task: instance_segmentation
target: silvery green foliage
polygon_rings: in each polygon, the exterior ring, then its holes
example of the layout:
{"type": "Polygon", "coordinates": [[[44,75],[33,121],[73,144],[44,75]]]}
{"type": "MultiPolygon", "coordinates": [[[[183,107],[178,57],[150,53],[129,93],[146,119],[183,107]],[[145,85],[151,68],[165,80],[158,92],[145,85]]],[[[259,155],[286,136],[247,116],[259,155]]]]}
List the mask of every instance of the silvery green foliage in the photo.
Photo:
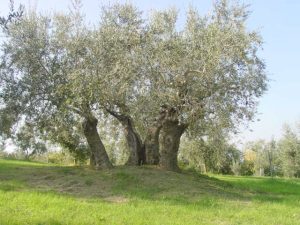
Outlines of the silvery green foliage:
{"type": "Polygon", "coordinates": [[[201,128],[201,126],[216,124],[225,128],[233,128],[239,121],[252,118],[258,98],[266,91],[266,83],[265,66],[261,59],[256,55],[261,43],[261,39],[257,33],[247,31],[245,24],[247,13],[243,6],[229,6],[224,0],[215,5],[215,11],[209,16],[201,17],[193,7],[188,11],[186,25],[183,31],[176,30],[176,11],[172,10],[155,13],[149,22],[147,48],[144,56],[149,64],[147,70],[152,87],[151,94],[156,101],[158,107],[164,105],[176,108],[181,123],[186,123],[195,128],[201,128]]]}
{"type": "Polygon", "coordinates": [[[264,64],[257,54],[262,42],[259,34],[248,30],[245,23],[248,13],[244,6],[230,4],[225,1],[216,2],[213,13],[203,16],[191,7],[187,13],[185,27],[179,31],[177,26],[178,12],[174,9],[154,12],[148,17],[131,4],[117,4],[101,9],[101,22],[93,26],[87,26],[80,11],[80,1],[75,1],[75,7],[68,13],[39,14],[33,11],[26,11],[19,21],[9,25],[9,32],[5,32],[6,38],[2,46],[2,60],[0,69],[1,77],[1,96],[4,105],[9,106],[21,114],[25,114],[28,120],[47,126],[47,121],[59,123],[65,116],[77,120],[92,114],[97,115],[107,107],[120,113],[132,116],[142,128],[157,116],[162,105],[175,109],[180,122],[188,125],[191,132],[197,133],[207,131],[210,126],[234,129],[239,122],[253,118],[258,98],[266,91],[267,83],[264,64]]]}
{"type": "Polygon", "coordinates": [[[200,131],[212,126],[233,129],[239,122],[253,118],[258,98],[263,94],[266,89],[265,65],[257,54],[262,42],[260,36],[255,32],[249,32],[245,26],[248,13],[245,7],[240,5],[232,6],[225,1],[220,1],[215,6],[215,10],[211,15],[201,16],[193,7],[188,11],[185,28],[179,31],[177,27],[177,11],[173,9],[153,12],[148,19],[143,19],[142,13],[130,5],[117,5],[104,9],[99,29],[96,33],[97,41],[95,48],[97,57],[98,75],[93,83],[98,86],[98,98],[119,112],[131,115],[144,123],[151,121],[157,116],[161,106],[166,106],[175,108],[181,123],[189,124],[190,130],[200,131]]]}
{"type": "Polygon", "coordinates": [[[300,177],[300,139],[298,133],[294,130],[288,125],[284,125],[284,132],[283,137],[279,140],[278,145],[279,150],[281,154],[281,160],[282,168],[284,176],[291,177],[300,177]]]}
{"type": "Polygon", "coordinates": [[[13,139],[14,144],[17,146],[17,151],[23,155],[28,159],[32,156],[40,154],[47,152],[47,148],[45,140],[41,139],[40,136],[35,128],[30,124],[24,124],[18,131],[13,139]]]}

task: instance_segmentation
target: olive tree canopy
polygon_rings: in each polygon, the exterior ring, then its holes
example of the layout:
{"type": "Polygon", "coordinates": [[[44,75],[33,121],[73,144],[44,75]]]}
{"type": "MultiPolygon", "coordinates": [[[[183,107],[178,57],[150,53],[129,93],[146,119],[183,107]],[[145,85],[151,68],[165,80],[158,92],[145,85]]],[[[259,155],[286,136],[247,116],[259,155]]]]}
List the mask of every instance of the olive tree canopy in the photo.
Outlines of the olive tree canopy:
{"type": "MultiPolygon", "coordinates": [[[[136,165],[142,161],[143,145],[139,131],[143,130],[146,134],[145,147],[147,152],[156,151],[153,161],[158,162],[158,144],[160,144],[160,164],[164,169],[178,170],[177,161],[178,150],[182,134],[187,131],[194,135],[202,134],[211,126],[234,131],[239,123],[253,118],[258,98],[266,91],[267,81],[265,73],[265,65],[258,55],[262,42],[258,32],[248,30],[246,23],[249,13],[244,5],[230,4],[225,0],[215,2],[213,13],[202,16],[194,8],[190,8],[186,15],[185,25],[182,30],[177,27],[178,14],[175,9],[154,12],[146,18],[141,11],[129,4],[118,4],[101,9],[101,22],[93,27],[86,24],[80,11],[80,0],[69,13],[57,13],[43,15],[27,10],[19,20],[5,24],[3,31],[6,37],[2,46],[0,71],[1,75],[1,98],[4,106],[2,111],[13,109],[26,117],[26,120],[41,127],[56,127],[66,117],[76,124],[82,123],[82,133],[85,137],[96,166],[102,168],[110,168],[111,164],[97,130],[97,123],[102,113],[109,113],[119,120],[123,126],[130,151],[129,163],[136,165]]],[[[13,123],[17,118],[6,118],[13,123]]],[[[73,130],[71,125],[66,130],[73,130]]]]}
{"type": "Polygon", "coordinates": [[[267,86],[266,81],[265,66],[257,53],[261,46],[262,42],[258,33],[254,31],[249,31],[246,26],[246,20],[249,14],[244,5],[231,5],[226,1],[220,1],[215,4],[213,13],[202,18],[195,9],[191,8],[188,12],[185,26],[183,30],[178,30],[176,26],[177,18],[177,10],[171,10],[154,13],[148,25],[145,49],[143,56],[145,63],[145,72],[151,86],[149,90],[149,99],[153,99],[147,109],[154,109],[153,113],[158,113],[159,106],[164,116],[160,119],[162,124],[160,148],[161,157],[160,162],[162,167],[172,170],[177,170],[177,154],[181,136],[187,129],[196,134],[211,126],[217,126],[221,129],[235,130],[242,121],[251,120],[254,115],[258,99],[265,91],[267,86]]]}

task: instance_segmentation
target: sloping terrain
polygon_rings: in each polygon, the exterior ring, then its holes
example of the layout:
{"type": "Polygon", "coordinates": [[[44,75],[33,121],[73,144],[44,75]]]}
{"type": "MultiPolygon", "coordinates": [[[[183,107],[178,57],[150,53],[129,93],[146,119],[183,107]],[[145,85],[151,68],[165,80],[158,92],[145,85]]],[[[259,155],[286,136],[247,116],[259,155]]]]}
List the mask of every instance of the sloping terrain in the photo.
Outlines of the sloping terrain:
{"type": "Polygon", "coordinates": [[[0,159],[0,224],[101,224],[116,225],[155,224],[159,225],[214,224],[300,224],[300,181],[295,179],[281,179],[246,177],[220,176],[209,177],[186,171],[179,173],[165,171],[152,167],[119,167],[105,171],[94,171],[87,168],[65,167],[36,163],[0,159]]]}

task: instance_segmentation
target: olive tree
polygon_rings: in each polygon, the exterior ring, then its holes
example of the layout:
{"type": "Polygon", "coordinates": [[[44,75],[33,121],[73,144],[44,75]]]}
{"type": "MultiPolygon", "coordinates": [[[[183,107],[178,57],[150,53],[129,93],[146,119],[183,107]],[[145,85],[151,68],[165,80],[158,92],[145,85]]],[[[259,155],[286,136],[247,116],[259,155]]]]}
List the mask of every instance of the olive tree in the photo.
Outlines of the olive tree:
{"type": "Polygon", "coordinates": [[[91,65],[93,63],[89,50],[91,46],[90,41],[92,37],[91,33],[85,25],[82,17],[77,8],[78,4],[75,4],[74,10],[66,14],[41,15],[33,11],[26,11],[22,17],[16,22],[7,24],[7,29],[3,29],[5,39],[2,45],[2,60],[0,68],[1,78],[1,89],[2,99],[7,107],[12,105],[16,113],[25,116],[25,121],[43,126],[50,120],[54,121],[58,118],[71,116],[82,122],[83,132],[95,161],[96,168],[110,168],[112,165],[109,160],[103,144],[97,131],[97,119],[95,115],[97,110],[97,103],[92,91],[93,85],[88,79],[96,73],[91,65]]]}
{"type": "Polygon", "coordinates": [[[19,130],[13,138],[13,141],[15,145],[16,145],[18,149],[17,149],[27,160],[31,157],[35,155],[41,154],[47,152],[47,148],[45,139],[40,138],[41,136],[36,134],[38,133],[35,129],[31,124],[24,124],[19,130]]]}
{"type": "Polygon", "coordinates": [[[289,125],[285,125],[284,127],[284,131],[283,136],[279,141],[278,143],[278,147],[280,152],[282,168],[284,176],[291,177],[300,177],[300,141],[296,131],[292,129],[289,125]]]}
{"type": "Polygon", "coordinates": [[[171,10],[155,13],[149,21],[145,48],[143,57],[145,61],[144,69],[150,84],[149,94],[153,100],[147,109],[154,114],[161,114],[160,120],[162,125],[160,132],[160,167],[170,170],[178,170],[177,161],[177,156],[181,137],[184,132],[188,131],[196,133],[212,125],[223,129],[234,130],[240,122],[253,119],[258,98],[265,92],[267,79],[265,73],[265,66],[263,62],[258,56],[257,52],[260,48],[262,42],[259,34],[253,31],[248,31],[246,24],[248,13],[244,6],[227,4],[227,1],[220,1],[215,4],[213,13],[202,18],[197,11],[191,8],[188,12],[185,28],[179,31],[176,26],[177,16],[177,10],[171,10]]]}
{"type": "MultiPolygon", "coordinates": [[[[253,119],[257,100],[266,90],[265,66],[257,54],[261,44],[261,39],[257,33],[248,30],[245,24],[248,14],[244,6],[232,5],[223,0],[217,2],[212,13],[201,17],[193,7],[188,11],[185,26],[181,31],[176,25],[178,12],[174,9],[155,12],[146,20],[140,11],[130,4],[116,5],[102,8],[101,22],[93,28],[85,24],[79,9],[80,1],[75,1],[74,9],[65,14],[42,15],[29,11],[17,22],[7,24],[7,29],[3,30],[6,36],[2,49],[1,78],[1,92],[6,105],[5,110],[9,105],[33,123],[55,128],[59,125],[60,118],[71,117],[75,124],[82,123],[82,133],[85,137],[96,166],[102,168],[110,168],[111,164],[97,130],[97,123],[102,113],[107,113],[113,116],[122,124],[130,152],[128,164],[137,165],[144,162],[160,163],[161,167],[170,170],[178,170],[177,157],[180,140],[183,133],[188,132],[196,136],[212,126],[233,131],[241,121],[253,119]]],[[[14,122],[18,119],[10,118],[14,122]]]]}
{"type": "Polygon", "coordinates": [[[116,4],[109,7],[105,7],[102,9],[100,25],[95,31],[94,46],[92,50],[95,57],[95,69],[99,75],[94,77],[93,83],[99,87],[94,89],[99,105],[102,105],[103,109],[115,118],[122,124],[129,151],[129,158],[127,162],[128,165],[138,165],[145,161],[144,159],[143,142],[135,126],[136,115],[135,111],[139,95],[138,93],[142,82],[141,68],[142,62],[139,57],[142,53],[142,37],[144,32],[143,25],[142,14],[137,8],[130,4],[116,4]]]}

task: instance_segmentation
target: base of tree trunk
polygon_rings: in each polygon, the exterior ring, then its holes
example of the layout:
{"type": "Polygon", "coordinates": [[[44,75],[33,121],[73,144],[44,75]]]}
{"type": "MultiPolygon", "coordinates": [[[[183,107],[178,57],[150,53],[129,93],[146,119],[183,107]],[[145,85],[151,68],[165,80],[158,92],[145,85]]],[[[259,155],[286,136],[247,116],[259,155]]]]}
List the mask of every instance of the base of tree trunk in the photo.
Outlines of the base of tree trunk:
{"type": "Polygon", "coordinates": [[[125,135],[129,149],[130,153],[129,157],[126,163],[126,165],[131,166],[138,166],[142,164],[144,164],[145,159],[144,148],[140,137],[133,127],[132,128],[131,124],[129,124],[124,128],[125,130],[125,135]]]}
{"type": "Polygon", "coordinates": [[[160,162],[159,164],[162,169],[178,172],[180,170],[177,163],[177,159],[180,142],[180,139],[185,129],[185,126],[183,125],[178,124],[178,121],[166,121],[163,125],[163,126],[160,133],[160,162]]]}
{"type": "Polygon", "coordinates": [[[118,113],[112,110],[107,108],[106,110],[122,124],[124,131],[129,151],[129,157],[126,163],[126,165],[131,166],[137,166],[145,163],[145,149],[141,139],[138,133],[135,128],[133,119],[130,116],[118,113]]]}
{"type": "Polygon", "coordinates": [[[91,153],[92,159],[90,163],[93,164],[94,168],[97,169],[109,169],[113,167],[106,152],[105,148],[101,140],[97,130],[97,125],[98,121],[97,119],[93,117],[89,117],[88,119],[87,117],[83,123],[83,126],[84,134],[87,140],[91,153]]]}
{"type": "Polygon", "coordinates": [[[159,153],[159,134],[161,127],[152,127],[148,129],[144,144],[145,145],[146,163],[146,164],[153,165],[158,165],[160,156],[159,153]]]}

